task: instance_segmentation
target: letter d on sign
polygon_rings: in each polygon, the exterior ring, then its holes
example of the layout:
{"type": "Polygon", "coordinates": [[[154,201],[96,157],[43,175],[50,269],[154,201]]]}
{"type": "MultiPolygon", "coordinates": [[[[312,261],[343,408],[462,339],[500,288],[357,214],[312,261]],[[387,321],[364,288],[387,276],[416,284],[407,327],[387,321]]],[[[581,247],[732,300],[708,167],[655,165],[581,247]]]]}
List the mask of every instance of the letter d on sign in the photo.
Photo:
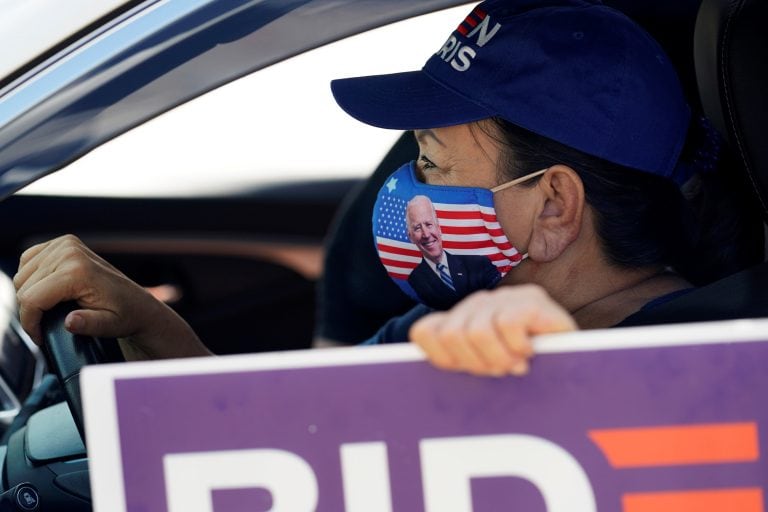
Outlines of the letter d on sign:
{"type": "MultiPolygon", "coordinates": [[[[569,453],[559,446],[545,439],[527,435],[511,435],[504,435],[427,439],[421,441],[420,447],[425,506],[426,512],[472,512],[472,502],[470,480],[474,478],[511,476],[528,480],[536,486],[542,494],[548,512],[596,512],[594,493],[583,469],[569,453]]],[[[512,502],[506,510],[515,510],[512,502]]]]}
{"type": "Polygon", "coordinates": [[[254,449],[248,450],[218,451],[172,454],[164,456],[164,473],[169,512],[214,512],[211,492],[215,489],[263,488],[271,493],[273,504],[270,512],[315,512],[318,499],[318,487],[314,472],[306,461],[293,453],[275,449],[254,449]]]}

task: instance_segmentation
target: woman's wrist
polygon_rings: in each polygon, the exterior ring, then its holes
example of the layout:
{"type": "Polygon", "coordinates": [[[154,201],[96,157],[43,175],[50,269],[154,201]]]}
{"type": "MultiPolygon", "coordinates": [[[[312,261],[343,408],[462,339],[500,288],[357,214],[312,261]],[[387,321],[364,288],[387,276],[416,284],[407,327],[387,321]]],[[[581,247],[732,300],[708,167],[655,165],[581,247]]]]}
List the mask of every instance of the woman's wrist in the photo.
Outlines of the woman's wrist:
{"type": "Polygon", "coordinates": [[[138,332],[126,337],[119,338],[120,347],[126,359],[130,361],[190,357],[209,356],[213,353],[205,347],[188,323],[167,305],[155,300],[151,311],[147,313],[145,326],[138,332]]]}

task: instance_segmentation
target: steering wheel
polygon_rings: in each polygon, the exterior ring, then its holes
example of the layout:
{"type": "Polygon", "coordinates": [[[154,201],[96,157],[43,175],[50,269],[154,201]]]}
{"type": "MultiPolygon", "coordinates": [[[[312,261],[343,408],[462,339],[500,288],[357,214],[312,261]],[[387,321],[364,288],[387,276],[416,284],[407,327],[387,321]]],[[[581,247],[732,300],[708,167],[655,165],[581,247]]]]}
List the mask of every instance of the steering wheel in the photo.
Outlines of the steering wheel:
{"type": "Polygon", "coordinates": [[[66,315],[79,307],[75,302],[62,303],[44,314],[41,323],[43,335],[43,349],[50,371],[55,374],[62,386],[68,405],[61,403],[39,407],[42,402],[29,404],[34,409],[12,433],[0,454],[3,480],[0,484],[0,512],[21,510],[33,512],[64,510],[75,512],[89,512],[92,508],[79,379],[82,366],[121,360],[122,355],[117,342],[72,334],[64,328],[66,315]]]}
{"type": "Polygon", "coordinates": [[[64,327],[64,321],[68,313],[79,308],[75,302],[65,302],[44,313],[41,324],[43,335],[43,351],[47,360],[49,367],[58,378],[63,388],[66,399],[83,443],[85,443],[83,414],[79,379],[81,369],[87,365],[118,361],[122,359],[116,340],[112,339],[105,339],[73,334],[64,327]]]}

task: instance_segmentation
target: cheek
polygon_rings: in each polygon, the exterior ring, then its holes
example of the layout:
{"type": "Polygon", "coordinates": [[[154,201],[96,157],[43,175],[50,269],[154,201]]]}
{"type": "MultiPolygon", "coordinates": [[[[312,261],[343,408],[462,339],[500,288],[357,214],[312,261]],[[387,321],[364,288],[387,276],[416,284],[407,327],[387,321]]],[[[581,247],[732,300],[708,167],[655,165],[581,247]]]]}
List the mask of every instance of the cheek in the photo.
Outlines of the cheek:
{"type": "Polygon", "coordinates": [[[531,209],[524,201],[516,200],[513,194],[507,194],[502,197],[498,196],[494,198],[494,203],[498,221],[501,227],[511,244],[519,250],[526,249],[531,233],[531,209]]]}

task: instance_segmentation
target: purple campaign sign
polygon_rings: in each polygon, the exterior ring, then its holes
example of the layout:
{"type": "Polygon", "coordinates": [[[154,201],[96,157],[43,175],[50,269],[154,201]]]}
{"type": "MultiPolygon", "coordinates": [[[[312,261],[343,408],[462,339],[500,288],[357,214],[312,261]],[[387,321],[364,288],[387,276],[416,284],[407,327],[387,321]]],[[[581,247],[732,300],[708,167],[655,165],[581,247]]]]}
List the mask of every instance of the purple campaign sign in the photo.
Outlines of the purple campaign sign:
{"type": "Polygon", "coordinates": [[[248,371],[113,378],[125,509],[129,512],[175,512],[179,510],[246,512],[274,510],[364,511],[493,512],[503,510],[534,512],[588,511],[735,510],[754,512],[765,510],[762,486],[768,475],[768,464],[758,448],[768,440],[768,343],[749,342],[537,354],[530,375],[523,378],[480,378],[435,370],[422,360],[248,371]]]}

